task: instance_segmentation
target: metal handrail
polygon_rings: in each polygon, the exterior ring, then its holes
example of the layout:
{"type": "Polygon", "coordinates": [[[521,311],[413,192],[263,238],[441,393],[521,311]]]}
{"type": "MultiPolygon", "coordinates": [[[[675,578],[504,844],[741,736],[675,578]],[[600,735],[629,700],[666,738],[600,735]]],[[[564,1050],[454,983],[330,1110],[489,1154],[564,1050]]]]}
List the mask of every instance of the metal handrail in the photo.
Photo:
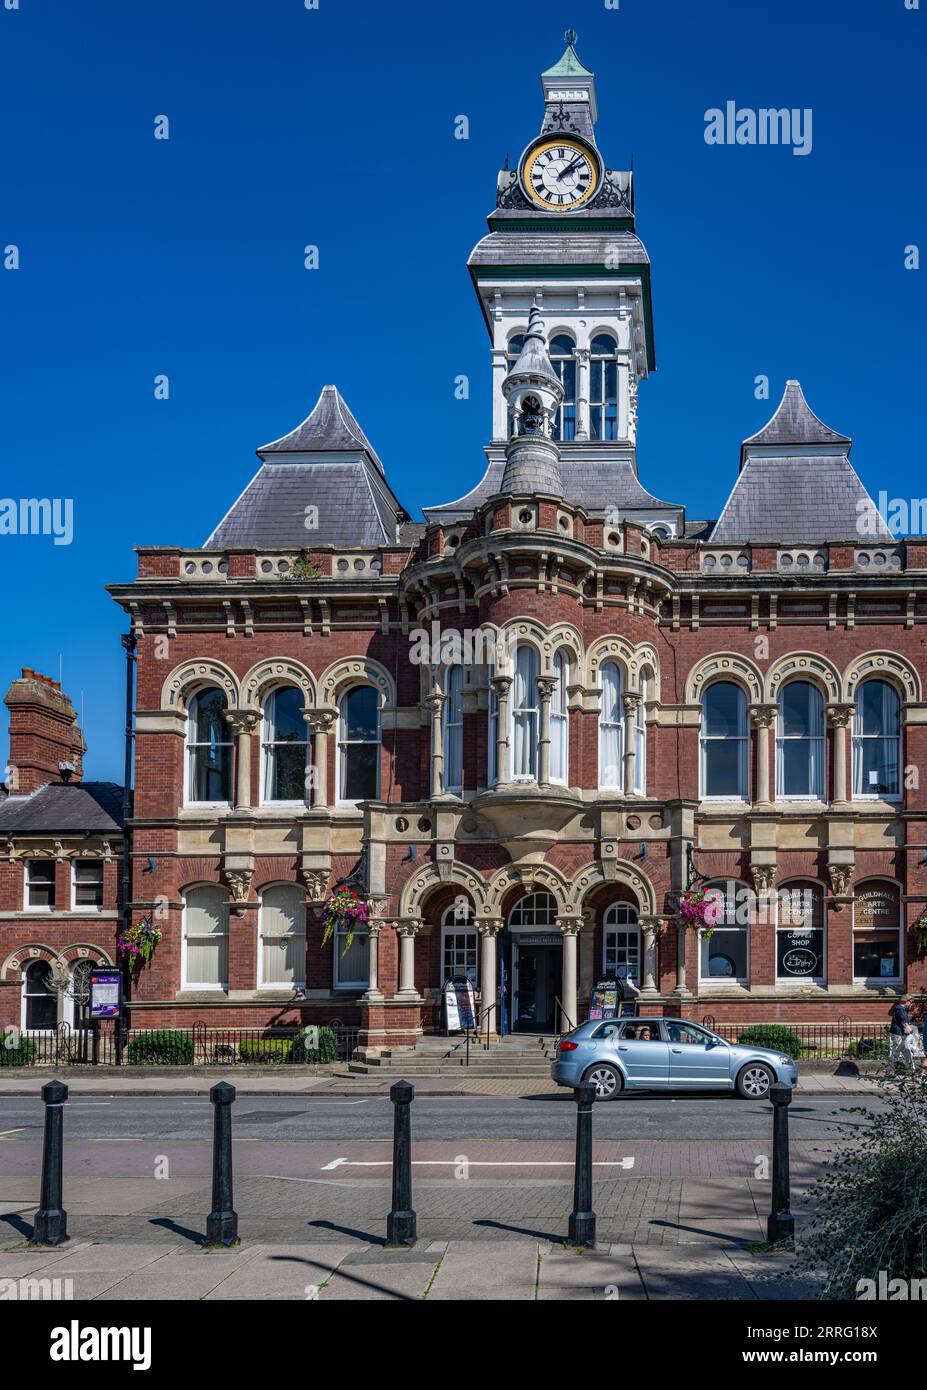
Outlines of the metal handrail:
{"type": "Polygon", "coordinates": [[[574,1030],[576,1025],[567,1013],[559,997],[555,996],[555,1004],[557,1008],[557,1019],[558,1025],[556,1035],[559,1038],[574,1030]],[[571,1026],[566,1029],[561,1029],[559,1025],[561,1017],[565,1019],[571,1026]]]}
{"type": "Polygon", "coordinates": [[[484,1051],[489,1049],[489,1019],[491,1014],[497,1007],[497,1001],[493,1001],[481,1015],[480,1022],[481,1029],[485,1019],[486,1025],[483,1046],[484,1051]]]}

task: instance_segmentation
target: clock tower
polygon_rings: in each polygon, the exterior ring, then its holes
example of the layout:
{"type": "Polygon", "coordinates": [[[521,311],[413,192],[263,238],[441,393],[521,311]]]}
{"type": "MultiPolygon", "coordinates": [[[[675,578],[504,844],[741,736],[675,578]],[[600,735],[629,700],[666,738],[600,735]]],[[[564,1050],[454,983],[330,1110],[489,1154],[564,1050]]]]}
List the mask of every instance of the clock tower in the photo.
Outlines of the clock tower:
{"type": "Polygon", "coordinates": [[[486,451],[492,467],[504,461],[505,442],[512,432],[512,415],[502,386],[523,346],[532,306],[542,309],[550,358],[564,389],[553,427],[563,464],[565,493],[590,510],[611,506],[648,525],[658,521],[666,534],[681,534],[682,512],[645,492],[637,481],[637,386],[655,367],[649,257],[635,230],[633,172],[611,168],[598,147],[595,130],[598,114],[595,78],[575,53],[576,32],[568,29],[563,57],[540,76],[545,106],[540,130],[513,168],[505,167],[498,176],[496,206],[488,218],[489,229],[467,262],[491,339],[493,382],[492,442],[486,451]]]}

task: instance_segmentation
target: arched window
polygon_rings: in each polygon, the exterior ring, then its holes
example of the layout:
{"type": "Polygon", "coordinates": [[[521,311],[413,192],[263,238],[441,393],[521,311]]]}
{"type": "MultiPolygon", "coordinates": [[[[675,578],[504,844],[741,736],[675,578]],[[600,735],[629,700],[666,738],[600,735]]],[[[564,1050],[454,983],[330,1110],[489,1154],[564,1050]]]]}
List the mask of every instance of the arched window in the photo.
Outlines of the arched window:
{"type": "Polygon", "coordinates": [[[619,902],[608,907],[603,918],[603,971],[605,978],[629,979],[636,984],[640,985],[640,934],[637,909],[629,903],[619,902]]]}
{"type": "Polygon", "coordinates": [[[746,885],[734,880],[721,880],[706,886],[706,893],[721,900],[710,938],[700,934],[699,946],[700,978],[714,983],[747,984],[749,977],[749,930],[750,910],[754,897],[746,885]]]}
{"type": "Polygon", "coordinates": [[[543,891],[528,894],[516,903],[510,914],[509,923],[510,927],[524,927],[552,929],[556,928],[556,901],[552,894],[543,891]]]}
{"type": "Polygon", "coordinates": [[[306,904],[304,891],[295,884],[277,884],[265,887],[260,893],[258,980],[259,987],[304,988],[306,983],[306,904]]]}
{"type": "Polygon", "coordinates": [[[187,721],[187,801],[191,803],[213,803],[230,804],[232,799],[233,736],[231,728],[225,718],[227,703],[226,696],[220,689],[212,687],[199,690],[189,699],[187,721]]]}
{"type": "Polygon", "coordinates": [[[271,692],[266,698],[263,705],[262,750],[263,763],[262,782],[262,798],[264,802],[306,803],[307,798],[307,772],[309,761],[309,746],[308,725],[303,717],[304,699],[302,692],[297,687],[283,687],[271,692]]]}
{"type": "Polygon", "coordinates": [[[22,1026],[24,1030],[44,1031],[53,1030],[57,1027],[57,1013],[58,997],[51,984],[52,977],[50,964],[45,961],[35,961],[27,966],[23,974],[22,1026]]]}
{"type": "Polygon", "coordinates": [[[466,976],[475,987],[478,979],[478,934],[476,929],[471,904],[461,897],[445,911],[442,917],[442,983],[453,976],[466,976]]]}
{"type": "Polygon", "coordinates": [[[616,662],[604,662],[600,668],[601,704],[599,719],[599,788],[623,791],[624,769],[624,714],[622,698],[623,688],[623,674],[616,662]]]}
{"type": "Polygon", "coordinates": [[[463,668],[457,664],[446,669],[445,701],[443,707],[443,745],[444,791],[460,794],[462,790],[463,774],[463,668]]]}
{"type": "Polygon", "coordinates": [[[646,751],[647,747],[646,730],[646,704],[649,697],[649,682],[646,675],[641,675],[639,689],[640,699],[635,709],[634,742],[634,792],[639,795],[646,795],[646,751]]]}
{"type": "Polygon", "coordinates": [[[552,695],[550,710],[551,727],[550,732],[550,777],[552,782],[565,785],[568,780],[568,730],[569,724],[568,703],[569,663],[563,652],[559,651],[555,654],[553,666],[557,682],[552,695]]]}
{"type": "Polygon", "coordinates": [[[853,731],[853,794],[855,798],[897,798],[900,794],[900,699],[893,686],[882,680],[867,680],[859,687],[853,731]]]}
{"type": "Polygon", "coordinates": [[[576,373],[575,344],[567,334],[558,334],[551,339],[549,350],[550,359],[554,369],[563,386],[564,396],[563,401],[557,412],[554,423],[554,438],[564,441],[575,439],[576,427],[576,373]]]}
{"type": "Polygon", "coordinates": [[[200,885],[188,889],[184,894],[183,931],[184,956],[182,979],[184,988],[226,990],[228,986],[228,899],[225,891],[219,885],[200,885]]]}
{"type": "Polygon", "coordinates": [[[617,344],[609,334],[599,334],[592,338],[590,360],[590,437],[597,440],[615,440],[617,436],[617,344]]]}
{"type": "MultiPolygon", "coordinates": [[[[507,341],[507,367],[510,371],[514,366],[524,346],[524,333],[519,333],[514,335],[507,341]]],[[[508,410],[508,433],[510,437],[514,432],[515,420],[515,412],[508,410]]]]}
{"type": "Polygon", "coordinates": [[[495,786],[498,780],[497,757],[498,733],[498,706],[496,690],[493,681],[495,674],[495,667],[491,663],[487,668],[487,787],[495,786]]]}
{"type": "Polygon", "coordinates": [[[539,694],[537,684],[539,662],[537,650],[528,644],[520,644],[516,650],[515,673],[512,687],[513,757],[512,774],[515,781],[525,781],[536,780],[539,727],[539,694]]]}
{"type": "Polygon", "coordinates": [[[355,804],[361,801],[378,799],[379,793],[380,755],[380,708],[378,692],[371,686],[358,686],[345,693],[339,703],[339,733],[338,744],[339,764],[338,799],[341,804],[355,804]]]}
{"type": "Polygon", "coordinates": [[[825,911],[824,894],[821,885],[814,882],[797,880],[784,884],[777,890],[776,971],[777,980],[781,982],[812,982],[823,983],[826,977],[825,938],[825,911]]]}
{"type": "Polygon", "coordinates": [[[853,931],[853,974],[855,982],[879,984],[902,979],[902,908],[900,890],[894,882],[879,880],[869,880],[857,884],[855,891],[853,931]]]}
{"type": "Polygon", "coordinates": [[[824,775],[825,746],[823,696],[817,686],[805,681],[792,681],[784,686],[779,697],[777,743],[777,797],[784,798],[823,800],[825,792],[824,775]]]}
{"type": "Polygon", "coordinates": [[[701,702],[701,798],[748,800],[748,755],[749,741],[745,692],[733,682],[719,681],[712,684],[705,690],[701,702]]]}

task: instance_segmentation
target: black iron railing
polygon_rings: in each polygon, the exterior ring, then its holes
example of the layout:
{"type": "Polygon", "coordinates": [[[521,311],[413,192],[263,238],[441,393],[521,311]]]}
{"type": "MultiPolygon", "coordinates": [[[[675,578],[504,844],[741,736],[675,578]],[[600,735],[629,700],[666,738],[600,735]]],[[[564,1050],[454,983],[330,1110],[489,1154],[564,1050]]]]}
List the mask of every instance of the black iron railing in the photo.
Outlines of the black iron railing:
{"type": "MultiPolygon", "coordinates": [[[[122,1064],[136,1066],[271,1066],[341,1062],[350,1059],[358,1045],[359,1027],[336,1022],[299,1028],[214,1028],[198,1022],[187,1028],[129,1029],[124,1038],[122,1064]]],[[[53,1030],[27,1030],[0,1036],[0,1067],[93,1065],[114,1066],[118,1064],[115,1033],[78,1028],[63,1024],[53,1030]]]]}
{"type": "Polygon", "coordinates": [[[715,1023],[712,1015],[706,1015],[702,1022],[725,1040],[736,1042],[743,1040],[754,1045],[780,1050],[803,1060],[838,1058],[852,1058],[862,1060],[879,1060],[888,1056],[888,1025],[879,1023],[857,1023],[848,1019],[818,1023],[715,1023]]]}

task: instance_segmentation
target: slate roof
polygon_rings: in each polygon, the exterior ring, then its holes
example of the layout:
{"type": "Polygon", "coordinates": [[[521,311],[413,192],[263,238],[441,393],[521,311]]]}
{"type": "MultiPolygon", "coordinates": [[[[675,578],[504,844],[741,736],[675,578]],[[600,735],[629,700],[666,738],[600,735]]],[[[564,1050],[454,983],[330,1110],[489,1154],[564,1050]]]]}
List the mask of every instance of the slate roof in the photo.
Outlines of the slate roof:
{"type": "Polygon", "coordinates": [[[584,66],[576,53],[573,45],[575,40],[568,40],[567,47],[563,55],[557,63],[542,73],[542,77],[560,78],[593,76],[592,72],[584,66]]]}
{"type": "Polygon", "coordinates": [[[851,445],[850,437],[838,433],[828,427],[813,413],[808,405],[799,382],[791,378],[786,384],[782,399],[773,417],[759,432],[744,441],[741,450],[746,451],[750,445],[769,445],[827,443],[851,445]]]}
{"type": "MultiPolygon", "coordinates": [[[[643,509],[647,510],[662,509],[678,512],[680,507],[654,497],[641,485],[629,461],[611,458],[600,462],[577,461],[561,456],[562,497],[590,512],[600,512],[611,507],[627,510],[643,509]]],[[[505,465],[504,461],[492,461],[477,487],[462,498],[423,509],[430,521],[437,521],[446,516],[470,513],[491,496],[504,490],[502,486],[505,465]]]]}
{"type": "Polygon", "coordinates": [[[0,833],[9,834],[47,833],[53,832],[76,833],[86,831],[112,833],[121,831],[123,787],[107,782],[48,783],[27,796],[9,795],[0,801],[0,833]]]}
{"type": "Polygon", "coordinates": [[[618,264],[649,264],[649,257],[643,244],[635,234],[626,230],[600,233],[541,232],[543,231],[490,232],[476,245],[467,262],[471,269],[489,269],[514,265],[537,266],[543,265],[610,266],[616,268],[618,264]]]}
{"type": "Polygon", "coordinates": [[[258,450],[263,465],[206,541],[205,549],[252,546],[268,549],[325,545],[372,547],[396,543],[398,526],[410,518],[389,487],[382,463],[335,386],[325,386],[310,416],[290,433],[258,450]],[[305,523],[309,516],[318,524],[309,530],[305,523]]]}

